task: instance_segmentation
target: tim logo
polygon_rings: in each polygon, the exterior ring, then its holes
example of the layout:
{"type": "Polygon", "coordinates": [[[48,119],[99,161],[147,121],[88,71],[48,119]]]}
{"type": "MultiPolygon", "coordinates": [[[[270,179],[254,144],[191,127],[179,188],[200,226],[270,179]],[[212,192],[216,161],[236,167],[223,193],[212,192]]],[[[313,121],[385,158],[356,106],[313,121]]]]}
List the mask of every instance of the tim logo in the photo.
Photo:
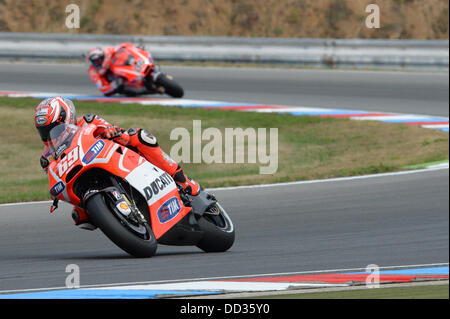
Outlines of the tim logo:
{"type": "Polygon", "coordinates": [[[64,182],[60,181],[51,188],[50,193],[51,195],[55,197],[59,195],[65,188],[64,182]]]}
{"type": "Polygon", "coordinates": [[[99,140],[90,148],[83,158],[82,161],[84,164],[88,164],[98,156],[102,150],[104,148],[105,144],[102,140],[99,140]]]}
{"type": "Polygon", "coordinates": [[[166,223],[172,219],[180,212],[181,208],[180,204],[177,198],[176,197],[172,197],[163,204],[159,209],[157,213],[159,221],[162,223],[166,223]]]}

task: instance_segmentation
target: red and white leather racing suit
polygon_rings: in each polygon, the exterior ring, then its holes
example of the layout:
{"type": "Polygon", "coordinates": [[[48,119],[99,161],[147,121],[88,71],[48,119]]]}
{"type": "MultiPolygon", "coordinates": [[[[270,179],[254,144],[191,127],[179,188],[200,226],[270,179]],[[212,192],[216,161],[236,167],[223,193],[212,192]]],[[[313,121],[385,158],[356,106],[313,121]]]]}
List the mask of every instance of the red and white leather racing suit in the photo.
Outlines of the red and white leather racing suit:
{"type": "Polygon", "coordinates": [[[103,47],[104,56],[104,60],[101,68],[98,69],[92,65],[89,66],[88,73],[91,79],[95,84],[100,91],[102,93],[107,96],[114,94],[118,86],[118,83],[113,81],[111,82],[106,76],[106,74],[109,69],[111,65],[112,59],[116,51],[116,47],[103,47]]]}
{"type": "Polygon", "coordinates": [[[112,74],[108,72],[113,62],[115,54],[121,49],[129,46],[134,47],[133,43],[122,43],[116,46],[106,47],[102,49],[104,55],[104,59],[101,67],[97,69],[94,65],[91,64],[88,69],[88,74],[92,82],[96,85],[100,92],[106,96],[112,95],[118,92],[119,87],[128,94],[134,95],[145,94],[150,92],[144,87],[141,88],[137,87],[133,87],[125,86],[121,83],[120,79],[116,79],[112,74]]]}

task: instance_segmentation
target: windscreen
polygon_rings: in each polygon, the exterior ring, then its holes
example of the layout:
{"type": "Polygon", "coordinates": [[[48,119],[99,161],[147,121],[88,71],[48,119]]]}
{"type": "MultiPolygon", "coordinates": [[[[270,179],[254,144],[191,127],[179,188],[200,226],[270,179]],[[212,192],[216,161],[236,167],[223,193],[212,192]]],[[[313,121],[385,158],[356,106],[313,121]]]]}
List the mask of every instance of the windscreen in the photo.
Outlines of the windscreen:
{"type": "Polygon", "coordinates": [[[60,156],[62,152],[68,148],[72,142],[72,141],[79,129],[77,126],[69,124],[60,124],[51,129],[49,136],[50,140],[49,141],[49,147],[56,160],[60,156]]]}

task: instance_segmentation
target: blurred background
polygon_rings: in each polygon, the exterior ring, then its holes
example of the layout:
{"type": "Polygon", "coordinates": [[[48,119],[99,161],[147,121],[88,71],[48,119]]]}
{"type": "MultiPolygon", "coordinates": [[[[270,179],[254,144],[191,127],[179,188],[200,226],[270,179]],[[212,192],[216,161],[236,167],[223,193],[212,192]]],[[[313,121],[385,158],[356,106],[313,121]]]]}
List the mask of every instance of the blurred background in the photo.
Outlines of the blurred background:
{"type": "Polygon", "coordinates": [[[175,35],[190,36],[263,37],[304,38],[372,38],[399,39],[449,39],[449,0],[354,0],[350,1],[340,0],[175,0],[168,1],[150,0],[26,0],[0,0],[0,32],[84,33],[105,34],[175,35]],[[81,16],[80,28],[68,30],[65,25],[64,9],[69,3],[78,4],[81,16]],[[382,29],[369,29],[365,27],[366,5],[376,3],[380,9],[382,29]]]}

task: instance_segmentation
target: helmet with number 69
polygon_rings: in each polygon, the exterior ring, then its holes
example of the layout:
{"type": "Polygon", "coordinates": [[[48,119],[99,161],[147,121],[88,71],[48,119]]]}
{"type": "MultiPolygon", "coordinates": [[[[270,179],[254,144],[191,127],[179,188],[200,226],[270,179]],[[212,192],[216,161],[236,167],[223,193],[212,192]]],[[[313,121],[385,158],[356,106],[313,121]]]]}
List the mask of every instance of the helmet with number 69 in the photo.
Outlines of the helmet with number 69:
{"type": "Polygon", "coordinates": [[[34,117],[35,125],[41,138],[45,145],[49,146],[48,145],[49,134],[50,130],[59,124],[63,123],[68,124],[76,124],[76,111],[73,103],[71,100],[63,98],[60,96],[56,96],[58,97],[48,98],[40,102],[36,108],[34,117]]]}

